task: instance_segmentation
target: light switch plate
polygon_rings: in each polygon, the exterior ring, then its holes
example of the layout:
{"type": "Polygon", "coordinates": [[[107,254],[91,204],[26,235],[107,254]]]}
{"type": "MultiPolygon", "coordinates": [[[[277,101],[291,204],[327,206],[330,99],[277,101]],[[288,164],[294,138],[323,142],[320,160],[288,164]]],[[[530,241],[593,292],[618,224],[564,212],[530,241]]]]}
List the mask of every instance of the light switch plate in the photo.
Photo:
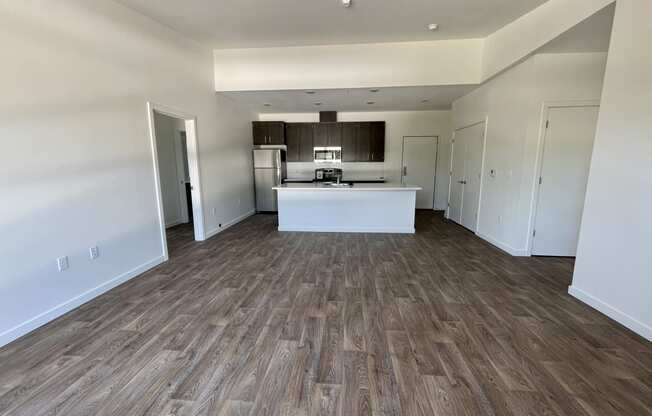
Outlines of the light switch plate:
{"type": "Polygon", "coordinates": [[[68,257],[66,256],[61,257],[57,258],[57,265],[58,269],[60,272],[64,271],[69,268],[69,264],[68,257]]]}
{"type": "Polygon", "coordinates": [[[91,259],[93,260],[98,258],[99,256],[99,250],[98,246],[94,246],[89,248],[89,254],[91,259]]]}

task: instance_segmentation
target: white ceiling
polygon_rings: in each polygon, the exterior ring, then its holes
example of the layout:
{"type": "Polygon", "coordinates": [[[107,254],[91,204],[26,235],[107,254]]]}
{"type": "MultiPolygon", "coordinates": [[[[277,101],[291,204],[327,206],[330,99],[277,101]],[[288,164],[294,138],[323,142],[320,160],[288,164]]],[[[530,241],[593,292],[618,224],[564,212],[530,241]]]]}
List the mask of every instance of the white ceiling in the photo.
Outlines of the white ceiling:
{"type": "Polygon", "coordinates": [[[467,94],[478,86],[462,86],[403,87],[380,88],[378,92],[373,92],[369,89],[343,89],[315,90],[313,95],[304,90],[280,91],[227,92],[222,94],[227,96],[258,113],[287,113],[329,111],[413,111],[436,110],[449,110],[454,100],[467,94]],[[268,107],[264,106],[265,102],[272,105],[268,107]],[[321,101],[319,106],[314,104],[321,101]],[[374,104],[367,104],[370,100],[374,104]]]}
{"type": "Polygon", "coordinates": [[[546,0],[353,0],[350,8],[344,8],[340,0],[116,0],[121,3],[213,48],[236,48],[382,42],[472,38],[484,37],[546,2],[546,0]],[[427,31],[427,25],[431,23],[440,23],[440,30],[436,32],[427,31]]]}
{"type": "Polygon", "coordinates": [[[615,9],[615,5],[612,4],[572,28],[547,44],[538,52],[543,53],[566,53],[589,52],[607,52],[609,47],[615,9]]]}

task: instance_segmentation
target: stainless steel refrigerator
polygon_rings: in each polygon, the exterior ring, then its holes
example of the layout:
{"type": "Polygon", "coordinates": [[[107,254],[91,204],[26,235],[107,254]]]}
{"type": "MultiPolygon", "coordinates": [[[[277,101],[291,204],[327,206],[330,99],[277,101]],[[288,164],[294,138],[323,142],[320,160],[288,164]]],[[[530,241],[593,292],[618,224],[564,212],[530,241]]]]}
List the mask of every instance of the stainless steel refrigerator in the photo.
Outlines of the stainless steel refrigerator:
{"type": "Polygon", "coordinates": [[[286,153],[285,149],[280,147],[274,148],[259,146],[253,150],[254,173],[256,202],[256,210],[259,212],[278,212],[277,193],[272,187],[282,184],[286,176],[286,153]]]}

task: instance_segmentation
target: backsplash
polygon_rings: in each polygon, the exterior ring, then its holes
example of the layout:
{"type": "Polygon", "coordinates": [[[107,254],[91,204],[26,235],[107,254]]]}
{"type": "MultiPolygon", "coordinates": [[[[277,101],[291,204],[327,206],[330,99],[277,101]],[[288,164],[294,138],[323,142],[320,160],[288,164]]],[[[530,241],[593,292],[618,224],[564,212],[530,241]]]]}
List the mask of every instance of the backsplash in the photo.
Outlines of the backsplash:
{"type": "Polygon", "coordinates": [[[301,179],[310,180],[314,178],[315,169],[322,168],[341,168],[343,171],[343,178],[347,180],[377,180],[385,178],[385,163],[363,163],[359,162],[351,163],[323,163],[317,164],[313,162],[289,162],[287,165],[287,175],[288,179],[301,179]]]}

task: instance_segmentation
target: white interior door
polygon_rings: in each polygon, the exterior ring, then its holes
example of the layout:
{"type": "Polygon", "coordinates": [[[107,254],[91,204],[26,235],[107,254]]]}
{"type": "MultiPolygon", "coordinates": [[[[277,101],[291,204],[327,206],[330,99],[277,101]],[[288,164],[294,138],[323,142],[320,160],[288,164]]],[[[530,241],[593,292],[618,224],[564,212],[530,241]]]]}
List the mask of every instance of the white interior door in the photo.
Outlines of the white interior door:
{"type": "Polygon", "coordinates": [[[538,202],[536,211],[535,230],[532,251],[532,255],[559,256],[575,257],[576,253],[580,226],[583,209],[591,157],[599,110],[598,106],[554,107],[548,110],[548,126],[545,134],[538,202]]]}
{"type": "Polygon", "coordinates": [[[186,140],[186,136],[184,131],[178,131],[175,140],[175,148],[177,175],[180,208],[181,222],[184,223],[189,223],[189,216],[187,199],[186,188],[186,182],[189,182],[187,155],[186,140]]]}
{"type": "Polygon", "coordinates": [[[448,218],[461,224],[463,201],[463,187],[465,167],[466,147],[465,142],[459,132],[456,132],[455,138],[452,144],[452,159],[451,179],[449,203],[449,209],[448,218]]]}
{"type": "Polygon", "coordinates": [[[451,189],[450,194],[449,219],[475,232],[477,231],[477,222],[479,207],[480,190],[482,174],[482,160],[484,141],[485,122],[482,122],[456,131],[452,149],[451,189]]]}
{"type": "Polygon", "coordinates": [[[464,129],[462,134],[466,151],[464,169],[463,201],[461,221],[461,225],[474,232],[477,231],[481,181],[482,173],[482,159],[484,143],[484,139],[485,123],[480,123],[464,129]]]}
{"type": "Polygon", "coordinates": [[[437,137],[431,137],[404,137],[403,150],[403,165],[402,182],[406,184],[415,185],[423,188],[416,195],[416,209],[434,209],[435,180],[437,153],[437,137]]]}

